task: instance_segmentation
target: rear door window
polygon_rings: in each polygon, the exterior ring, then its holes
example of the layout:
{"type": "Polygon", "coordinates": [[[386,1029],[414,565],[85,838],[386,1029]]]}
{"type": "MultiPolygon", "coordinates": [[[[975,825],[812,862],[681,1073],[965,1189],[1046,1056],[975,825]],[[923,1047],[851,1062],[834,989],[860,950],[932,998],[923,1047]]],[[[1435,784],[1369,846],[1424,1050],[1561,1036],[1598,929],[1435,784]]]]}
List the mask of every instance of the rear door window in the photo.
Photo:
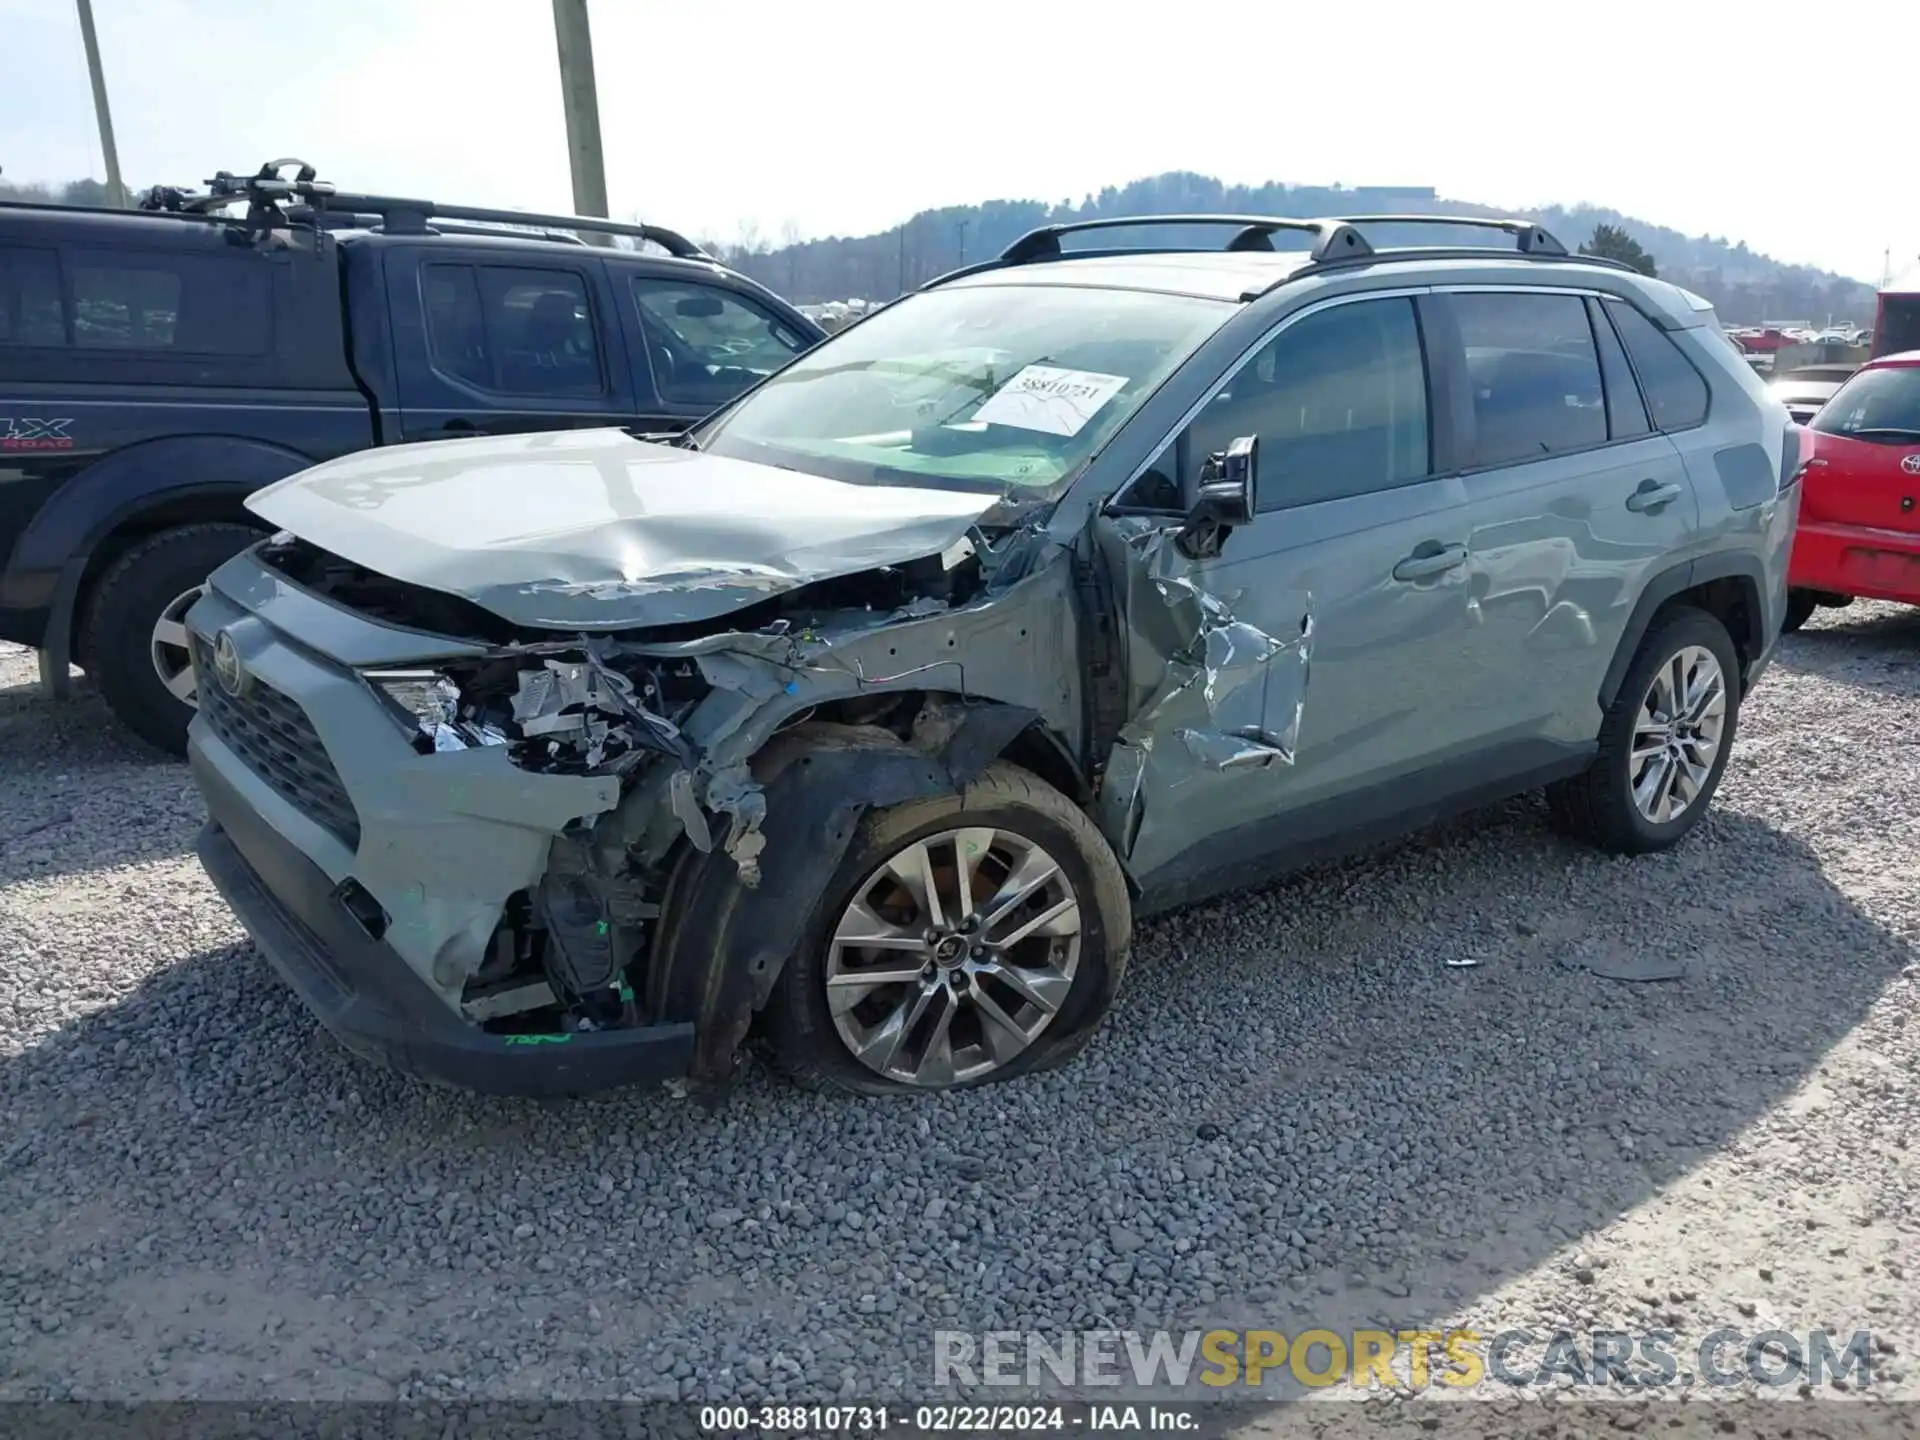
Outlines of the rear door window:
{"type": "Polygon", "coordinates": [[[1519,463],[1603,444],[1609,437],[1600,363],[1583,299],[1577,296],[1542,292],[1468,293],[1450,294],[1465,353],[1476,428],[1468,465],[1482,467],[1519,463]]]}
{"type": "Polygon", "coordinates": [[[1655,428],[1664,431],[1682,430],[1703,423],[1708,413],[1709,393],[1706,381],[1676,344],[1636,307],[1610,296],[1604,304],[1635,370],[1655,428]]]}
{"type": "Polygon", "coordinates": [[[422,297],[433,365],[444,375],[473,388],[504,395],[550,399],[600,397],[607,390],[598,329],[584,278],[572,270],[540,267],[432,264],[422,268],[422,297]]]}
{"type": "Polygon", "coordinates": [[[807,338],[741,295],[721,287],[636,274],[631,279],[632,292],[647,338],[650,361],[660,397],[667,402],[718,407],[783,366],[808,345],[807,338]]]}

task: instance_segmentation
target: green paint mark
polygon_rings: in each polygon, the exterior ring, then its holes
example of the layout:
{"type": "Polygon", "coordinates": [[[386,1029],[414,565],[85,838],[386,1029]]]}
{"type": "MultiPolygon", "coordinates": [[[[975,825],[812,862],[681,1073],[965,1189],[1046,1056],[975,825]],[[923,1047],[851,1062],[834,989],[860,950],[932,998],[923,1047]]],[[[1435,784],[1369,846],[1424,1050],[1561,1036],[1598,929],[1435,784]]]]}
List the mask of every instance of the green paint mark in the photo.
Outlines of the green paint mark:
{"type": "Polygon", "coordinates": [[[630,1001],[634,999],[634,992],[630,985],[622,981],[618,986],[618,994],[622,1001],[630,1001]]]}
{"type": "Polygon", "coordinates": [[[610,928],[608,922],[603,920],[597,923],[597,933],[601,935],[606,935],[610,928]]]}
{"type": "Polygon", "coordinates": [[[503,1037],[505,1044],[519,1046],[558,1044],[570,1042],[574,1037],[571,1033],[561,1033],[557,1034],[527,1034],[511,1035],[503,1037]]]}

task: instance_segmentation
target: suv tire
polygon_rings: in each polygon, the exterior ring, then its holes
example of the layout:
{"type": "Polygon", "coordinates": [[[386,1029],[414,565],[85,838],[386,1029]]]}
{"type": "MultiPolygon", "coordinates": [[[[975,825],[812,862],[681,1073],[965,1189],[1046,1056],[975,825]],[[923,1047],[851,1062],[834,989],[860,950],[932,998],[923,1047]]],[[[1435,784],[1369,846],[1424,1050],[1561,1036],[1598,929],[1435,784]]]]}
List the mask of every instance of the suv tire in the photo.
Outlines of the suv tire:
{"type": "Polygon", "coordinates": [[[178,620],[179,603],[205,583],[207,575],[262,536],[259,530],[233,523],[204,523],[161,531],[138,542],[111,564],[93,593],[80,646],[92,677],[111,711],[135,734],[166,753],[185,755],[187,728],[195,709],[169,689],[156,664],[157,627],[166,619],[178,620]]]}
{"type": "MultiPolygon", "coordinates": [[[[1710,805],[1735,740],[1739,702],[1740,671],[1737,653],[1726,627],[1715,617],[1689,605],[1663,611],[1650,628],[1603,719],[1596,758],[1587,772],[1547,787],[1547,799],[1552,816],[1564,831],[1615,854],[1641,854],[1667,849],[1692,832],[1710,805]],[[1643,761],[1635,755],[1636,738],[1660,734],[1656,681],[1673,693],[1672,673],[1677,661],[1689,674],[1705,677],[1707,668],[1697,660],[1704,652],[1718,669],[1719,725],[1709,760],[1682,809],[1663,820],[1650,816],[1635,797],[1635,780],[1657,780],[1662,754],[1643,761]]],[[[1699,758],[1698,741],[1680,737],[1665,760],[1670,770],[1678,767],[1674,756],[1699,758]]]]}
{"type": "Polygon", "coordinates": [[[1122,869],[1102,834],[1069,798],[1026,770],[997,761],[960,794],[917,800],[869,813],[803,929],[803,939],[779,978],[764,1016],[777,1063],[802,1086],[877,1095],[960,1088],[1063,1065],[1082,1050],[1113,1003],[1131,943],[1131,904],[1122,869]],[[891,945],[905,947],[927,918],[915,892],[892,880],[889,865],[932,878],[944,922],[939,943],[899,949],[902,969],[920,969],[919,978],[872,987],[837,1020],[829,999],[829,975],[842,974],[838,995],[863,988],[843,976],[886,961],[892,950],[874,949],[844,964],[840,957],[854,905],[895,884],[912,923],[888,934],[891,945]],[[930,1052],[930,1036],[945,1014],[954,1067],[922,1067],[920,1080],[892,1077],[856,1055],[848,1032],[869,1028],[876,1036],[908,1014],[898,1064],[905,1068],[914,1052],[930,1052]],[[993,885],[971,914],[992,915],[993,904],[1051,868],[1053,873],[995,925],[967,930],[959,911],[972,893],[993,885]],[[1071,923],[1065,916],[999,952],[985,943],[1011,935],[1071,899],[1078,931],[1051,936],[1071,923]],[[990,1009],[1032,1032],[1027,1040],[987,1019],[990,1009]],[[970,885],[957,891],[963,846],[975,866],[970,885]],[[1028,999],[1001,977],[1011,973],[1036,998],[1028,999]],[[989,1052],[995,1045],[1007,1052],[1003,1062],[989,1052]]]}
{"type": "Polygon", "coordinates": [[[1782,629],[1786,634],[1799,631],[1818,607],[1819,601],[1815,593],[1807,590],[1793,589],[1788,594],[1782,629]]]}

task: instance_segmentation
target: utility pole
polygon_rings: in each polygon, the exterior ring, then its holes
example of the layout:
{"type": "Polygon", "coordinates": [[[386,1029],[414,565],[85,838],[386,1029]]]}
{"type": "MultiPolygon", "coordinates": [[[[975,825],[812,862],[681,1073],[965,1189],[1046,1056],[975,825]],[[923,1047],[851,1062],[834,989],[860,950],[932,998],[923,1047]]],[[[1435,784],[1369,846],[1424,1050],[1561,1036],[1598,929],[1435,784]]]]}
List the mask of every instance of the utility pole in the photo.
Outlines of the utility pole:
{"type": "Polygon", "coordinates": [[[77,0],[78,14],[86,56],[106,172],[106,186],[110,206],[124,209],[127,199],[121,176],[92,9],[91,0],[77,0]]]}
{"type": "MultiPolygon", "coordinates": [[[[574,212],[584,216],[607,218],[609,211],[590,32],[586,0],[553,0],[554,22],[570,159],[574,212]]],[[[613,237],[603,234],[586,234],[581,237],[595,244],[611,245],[613,237]]]]}
{"type": "Polygon", "coordinates": [[[964,267],[966,260],[966,233],[968,222],[964,217],[956,221],[956,228],[958,235],[958,264],[964,267]]]}

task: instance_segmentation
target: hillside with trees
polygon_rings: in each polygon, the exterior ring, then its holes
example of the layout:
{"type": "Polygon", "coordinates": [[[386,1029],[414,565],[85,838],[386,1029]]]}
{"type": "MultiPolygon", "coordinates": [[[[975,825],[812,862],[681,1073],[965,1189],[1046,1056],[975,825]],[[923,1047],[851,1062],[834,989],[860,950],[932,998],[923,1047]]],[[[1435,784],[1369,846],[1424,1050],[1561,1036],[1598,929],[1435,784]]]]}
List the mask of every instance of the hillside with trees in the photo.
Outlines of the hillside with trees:
{"type": "MultiPolygon", "coordinates": [[[[1176,212],[1259,214],[1292,217],[1362,213],[1499,215],[1495,208],[1441,198],[1426,187],[1231,186],[1197,173],[1175,172],[1100,191],[1079,201],[1004,200],[925,211],[889,231],[863,236],[801,240],[792,224],[775,240],[749,226],[728,241],[706,236],[702,243],[726,260],[798,302],[889,298],[965,262],[993,256],[1029,228],[1069,220],[1176,212]]],[[[1529,213],[1568,245],[1616,258],[1693,290],[1712,302],[1726,323],[1749,324],[1771,319],[1867,323],[1873,317],[1874,287],[1807,266],[1785,265],[1723,237],[1689,235],[1608,209],[1555,206],[1529,213]]],[[[105,186],[90,178],[61,187],[0,185],[0,198],[104,205],[105,186]]],[[[1460,242],[1457,231],[1386,227],[1376,237],[1386,244],[1460,242]]],[[[1219,231],[1160,232],[1155,237],[1175,244],[1223,244],[1219,231]]],[[[1142,232],[1120,230],[1111,239],[1116,244],[1139,243],[1142,232]]]]}
{"type": "MultiPolygon", "coordinates": [[[[1502,215],[1510,211],[1442,198],[1422,187],[1230,186],[1204,175],[1175,172],[1107,189],[1079,201],[999,200],[922,212],[898,227],[873,235],[775,243],[750,229],[728,241],[705,241],[733,264],[799,302],[890,297],[963,263],[990,257],[1031,227],[1062,221],[1159,213],[1227,213],[1303,217],[1347,213],[1502,215]]],[[[1695,237],[1605,208],[1555,206],[1528,213],[1567,243],[1607,253],[1695,291],[1711,301],[1727,323],[1758,323],[1762,318],[1867,322],[1873,317],[1874,287],[1810,267],[1783,264],[1723,237],[1695,237]]],[[[1376,235],[1385,244],[1462,242],[1459,233],[1434,229],[1385,227],[1376,235]]],[[[1224,237],[1217,230],[1156,235],[1173,243],[1220,244],[1224,237]]],[[[1140,243],[1141,231],[1115,232],[1111,244],[1140,243]]]]}

